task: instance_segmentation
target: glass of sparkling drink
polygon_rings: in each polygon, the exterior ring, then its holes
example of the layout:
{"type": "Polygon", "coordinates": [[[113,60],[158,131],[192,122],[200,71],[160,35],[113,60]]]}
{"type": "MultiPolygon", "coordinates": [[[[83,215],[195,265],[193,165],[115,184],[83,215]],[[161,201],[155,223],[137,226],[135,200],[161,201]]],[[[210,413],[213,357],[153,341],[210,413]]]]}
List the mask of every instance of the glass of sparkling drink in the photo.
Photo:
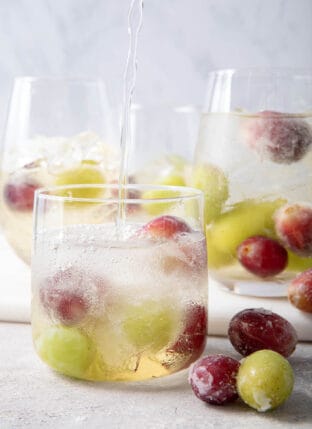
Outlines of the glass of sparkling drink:
{"type": "Polygon", "coordinates": [[[86,183],[106,183],[118,178],[119,146],[116,127],[113,123],[112,109],[109,104],[104,83],[100,80],[67,78],[29,77],[20,77],[15,79],[9,108],[2,149],[0,192],[1,212],[1,220],[5,236],[19,257],[29,264],[30,259],[32,224],[32,214],[34,194],[36,189],[47,186],[86,183]]]}
{"type": "Polygon", "coordinates": [[[56,371],[71,377],[97,381],[133,381],[165,376],[186,368],[201,355],[205,346],[207,319],[207,266],[206,245],[202,221],[202,193],[195,189],[183,187],[127,185],[120,194],[118,185],[72,185],[38,190],[35,197],[33,254],[32,261],[32,327],[34,347],[42,360],[56,371]]]}
{"type": "Polygon", "coordinates": [[[207,236],[209,272],[223,288],[242,295],[284,296],[289,283],[297,273],[312,267],[312,195],[311,176],[312,154],[312,71],[296,69],[247,69],[243,70],[222,70],[209,74],[207,97],[201,120],[199,136],[190,184],[205,191],[205,219],[207,236]]]}

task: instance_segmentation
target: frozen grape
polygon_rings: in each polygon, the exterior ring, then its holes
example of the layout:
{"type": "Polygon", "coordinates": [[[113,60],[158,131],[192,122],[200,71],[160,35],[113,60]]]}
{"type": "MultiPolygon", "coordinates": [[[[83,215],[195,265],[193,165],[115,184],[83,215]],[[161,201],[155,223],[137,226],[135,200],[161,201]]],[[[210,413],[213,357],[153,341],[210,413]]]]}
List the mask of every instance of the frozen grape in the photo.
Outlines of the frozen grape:
{"type": "Polygon", "coordinates": [[[237,387],[238,393],[242,400],[251,407],[261,412],[273,409],[284,403],[290,395],[292,391],[294,383],[294,378],[293,371],[288,361],[279,354],[271,350],[260,350],[250,355],[243,360],[237,374],[237,387]]]}
{"type": "Polygon", "coordinates": [[[173,238],[179,234],[184,233],[191,232],[190,226],[183,220],[174,216],[162,216],[152,220],[146,224],[138,231],[138,235],[143,236],[154,239],[168,239],[173,238]]]}
{"type": "Polygon", "coordinates": [[[54,275],[43,280],[40,286],[40,299],[49,316],[66,325],[72,325],[80,322],[87,314],[90,309],[91,303],[95,305],[100,297],[105,293],[106,286],[105,281],[97,277],[73,267],[69,269],[61,270],[54,275]],[[87,295],[87,289],[89,295],[87,295]]]}
{"type": "Polygon", "coordinates": [[[292,325],[285,319],[277,314],[261,308],[245,309],[236,314],[231,320],[229,325],[228,334],[230,340],[234,348],[242,355],[246,356],[258,350],[265,349],[273,350],[286,357],[290,356],[295,349],[298,340],[296,331],[292,325]]]}
{"type": "Polygon", "coordinates": [[[40,187],[37,183],[18,181],[17,182],[7,183],[4,188],[4,199],[8,206],[12,209],[19,211],[29,211],[33,210],[34,196],[35,191],[40,187]]]}
{"type": "Polygon", "coordinates": [[[153,301],[144,301],[142,304],[130,306],[126,309],[124,319],[122,324],[124,333],[125,333],[128,340],[130,342],[140,349],[149,349],[156,352],[166,346],[171,339],[177,323],[177,321],[174,310],[164,303],[153,301]]]}
{"type": "Polygon", "coordinates": [[[191,362],[197,359],[202,353],[204,349],[206,340],[207,326],[207,315],[205,307],[197,304],[196,305],[192,304],[187,307],[184,324],[184,328],[177,341],[171,346],[169,350],[173,352],[190,355],[191,359],[186,366],[191,362]]]}
{"type": "Polygon", "coordinates": [[[287,204],[280,208],[276,213],[274,217],[275,221],[275,228],[279,239],[288,249],[301,256],[307,257],[312,256],[312,206],[297,204],[287,204]]]}
{"type": "Polygon", "coordinates": [[[85,316],[88,310],[88,303],[85,298],[81,291],[68,291],[55,288],[42,288],[40,291],[40,298],[48,312],[54,316],[58,320],[64,324],[69,325],[77,323],[82,320],[85,316]]]}
{"type": "Polygon", "coordinates": [[[47,364],[60,373],[77,378],[83,378],[84,373],[90,364],[94,355],[94,348],[91,340],[78,329],[73,327],[51,326],[44,331],[35,342],[35,346],[39,355],[47,364]]]}
{"type": "Polygon", "coordinates": [[[310,148],[312,143],[312,132],[308,124],[299,118],[292,118],[282,113],[271,111],[262,111],[249,124],[247,131],[247,137],[249,146],[255,149],[263,158],[267,158],[276,163],[289,164],[298,161],[304,157],[310,148]]]}
{"type": "Polygon", "coordinates": [[[236,378],[240,363],[236,360],[230,357],[219,354],[215,355],[210,355],[203,358],[193,364],[189,371],[189,381],[193,391],[198,398],[210,404],[221,405],[235,401],[238,397],[236,386],[236,378]]]}
{"type": "Polygon", "coordinates": [[[252,236],[243,241],[237,248],[237,257],[240,262],[247,270],[256,275],[263,278],[276,275],[283,271],[286,268],[288,257],[287,251],[275,240],[261,236],[252,236]]]}
{"type": "Polygon", "coordinates": [[[312,313],[312,268],[299,274],[290,284],[288,288],[288,298],[292,305],[293,305],[300,310],[310,313],[312,313]]]}
{"type": "Polygon", "coordinates": [[[211,164],[205,164],[201,165],[198,165],[194,167],[191,178],[191,186],[199,189],[203,191],[205,196],[205,203],[204,210],[205,224],[208,224],[221,213],[222,206],[229,196],[228,184],[228,180],[226,176],[220,168],[211,164]]]}

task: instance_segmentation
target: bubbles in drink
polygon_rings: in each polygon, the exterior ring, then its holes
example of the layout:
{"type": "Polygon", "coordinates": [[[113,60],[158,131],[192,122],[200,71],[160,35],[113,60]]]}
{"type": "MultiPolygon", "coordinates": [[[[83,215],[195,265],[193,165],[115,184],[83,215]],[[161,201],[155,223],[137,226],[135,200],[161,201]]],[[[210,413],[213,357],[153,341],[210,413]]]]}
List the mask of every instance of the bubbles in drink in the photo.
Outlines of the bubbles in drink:
{"type": "Polygon", "coordinates": [[[33,263],[33,314],[32,321],[35,347],[41,358],[56,370],[76,377],[94,380],[136,380],[169,374],[187,366],[203,352],[206,336],[206,284],[207,278],[206,265],[192,264],[188,259],[188,252],[198,253],[199,249],[206,255],[205,238],[201,233],[190,228],[174,235],[145,238],[138,232],[144,230],[143,224],[126,224],[126,237],[121,240],[114,224],[68,226],[60,230],[39,233],[36,238],[36,248],[33,263]],[[58,358],[62,342],[68,340],[81,356],[81,362],[62,362],[67,357],[58,358]],[[164,267],[164,260],[171,258],[172,269],[168,272],[164,267]],[[86,351],[92,347],[92,356],[86,351]],[[187,249],[185,255],[181,249],[187,249]]]}

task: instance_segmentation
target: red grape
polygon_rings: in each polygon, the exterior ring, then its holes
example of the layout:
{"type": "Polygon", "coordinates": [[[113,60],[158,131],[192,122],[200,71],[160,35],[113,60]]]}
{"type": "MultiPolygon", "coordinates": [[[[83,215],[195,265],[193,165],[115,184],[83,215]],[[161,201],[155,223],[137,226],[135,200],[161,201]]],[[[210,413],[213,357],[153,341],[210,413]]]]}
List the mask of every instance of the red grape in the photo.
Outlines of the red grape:
{"type": "Polygon", "coordinates": [[[297,276],[291,283],[288,288],[288,298],[292,305],[301,310],[307,312],[312,313],[312,269],[308,269],[297,276]]]}
{"type": "Polygon", "coordinates": [[[275,220],[275,226],[276,232],[281,242],[288,248],[299,255],[307,257],[312,256],[312,207],[307,205],[297,204],[287,204],[279,209],[274,216],[275,220]]]}
{"type": "Polygon", "coordinates": [[[87,312],[88,308],[88,303],[85,299],[84,295],[79,291],[73,291],[63,290],[59,288],[55,287],[56,288],[51,287],[47,288],[45,287],[40,290],[40,298],[48,312],[53,314],[56,318],[64,324],[69,325],[77,323],[84,318],[87,312]]]}
{"type": "Polygon", "coordinates": [[[228,334],[230,340],[234,348],[243,356],[247,356],[256,351],[264,349],[269,349],[279,353],[285,357],[290,356],[295,349],[298,340],[296,331],[292,325],[285,319],[277,314],[265,309],[259,308],[257,309],[245,309],[236,314],[231,320],[229,325],[228,334]]]}
{"type": "Polygon", "coordinates": [[[283,271],[287,265],[288,257],[287,251],[275,240],[261,236],[252,236],[243,241],[237,248],[237,257],[240,262],[247,270],[256,275],[263,278],[276,275],[283,271]]]}
{"type": "MultiPolygon", "coordinates": [[[[170,347],[170,351],[171,351],[183,354],[191,354],[191,361],[196,360],[202,353],[204,349],[205,345],[207,326],[207,316],[205,307],[197,304],[193,304],[188,306],[186,311],[184,329],[176,342],[170,347]]],[[[189,360],[186,366],[191,362],[189,360]]]]}
{"type": "Polygon", "coordinates": [[[159,239],[163,238],[168,239],[174,238],[178,234],[191,232],[190,226],[180,218],[173,216],[166,215],[164,216],[158,217],[152,220],[143,226],[138,232],[139,235],[143,235],[153,239],[159,239]]]}
{"type": "Polygon", "coordinates": [[[40,300],[50,316],[67,325],[72,325],[82,320],[89,311],[91,304],[95,304],[104,290],[104,284],[99,278],[89,275],[78,269],[70,268],[71,269],[62,270],[51,277],[46,278],[41,284],[40,289],[40,300]],[[92,294],[96,295],[92,301],[92,294]]]}
{"type": "Polygon", "coordinates": [[[39,184],[24,182],[19,182],[15,183],[7,183],[4,188],[4,199],[9,207],[15,210],[22,211],[30,211],[33,209],[34,197],[34,192],[39,188],[39,184]]]}
{"type": "Polygon", "coordinates": [[[288,117],[282,113],[271,111],[262,111],[249,123],[247,131],[248,135],[248,142],[249,146],[254,148],[260,155],[266,157],[272,161],[277,163],[288,164],[298,161],[303,158],[310,148],[312,141],[312,133],[308,124],[302,120],[295,118],[288,117]]]}
{"type": "Polygon", "coordinates": [[[210,355],[203,358],[193,364],[189,372],[189,381],[193,390],[193,391],[198,398],[210,404],[221,405],[235,401],[238,397],[236,386],[236,378],[240,364],[238,361],[228,356],[219,354],[215,355],[210,355]]]}

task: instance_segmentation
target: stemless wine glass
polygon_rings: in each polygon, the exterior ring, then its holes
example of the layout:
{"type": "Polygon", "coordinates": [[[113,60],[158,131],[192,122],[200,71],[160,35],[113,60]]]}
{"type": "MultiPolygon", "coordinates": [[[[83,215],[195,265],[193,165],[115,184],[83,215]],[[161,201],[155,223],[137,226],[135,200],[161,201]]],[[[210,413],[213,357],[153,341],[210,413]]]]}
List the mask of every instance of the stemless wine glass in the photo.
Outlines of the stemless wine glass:
{"type": "Polygon", "coordinates": [[[195,189],[179,187],[161,187],[163,198],[153,199],[147,195],[157,187],[138,185],[129,185],[123,189],[125,198],[118,200],[118,185],[74,185],[36,190],[34,221],[34,244],[32,262],[32,326],[35,349],[43,361],[58,372],[77,378],[92,380],[140,380],[168,375],[187,367],[202,354],[206,341],[207,305],[207,268],[206,245],[202,220],[202,193],[195,189]],[[121,203],[126,218],[117,218],[121,203]]]}
{"type": "Polygon", "coordinates": [[[240,294],[267,296],[284,296],[289,281],[299,272],[312,267],[312,188],[311,184],[312,148],[312,70],[288,69],[246,69],[242,70],[224,70],[213,72],[209,75],[206,103],[201,121],[193,174],[193,184],[206,191],[205,221],[207,225],[208,263],[211,275],[225,288],[240,294]]]}
{"type": "Polygon", "coordinates": [[[1,169],[1,197],[3,229],[7,239],[17,253],[25,262],[29,262],[31,243],[33,196],[36,189],[44,186],[77,183],[103,183],[117,178],[119,145],[114,135],[115,129],[112,124],[111,111],[107,98],[104,83],[99,80],[38,77],[21,77],[15,78],[4,138],[1,169]]]}

